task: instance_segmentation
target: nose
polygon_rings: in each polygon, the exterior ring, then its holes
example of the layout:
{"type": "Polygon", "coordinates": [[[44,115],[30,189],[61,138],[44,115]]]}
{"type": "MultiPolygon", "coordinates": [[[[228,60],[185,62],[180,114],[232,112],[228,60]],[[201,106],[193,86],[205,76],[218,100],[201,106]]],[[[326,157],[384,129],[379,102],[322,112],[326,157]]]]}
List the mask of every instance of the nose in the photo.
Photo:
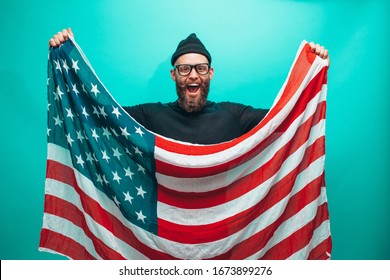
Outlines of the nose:
{"type": "Polygon", "coordinates": [[[188,76],[189,78],[194,79],[198,78],[198,72],[197,74],[196,70],[194,66],[191,70],[191,71],[188,76]]]}

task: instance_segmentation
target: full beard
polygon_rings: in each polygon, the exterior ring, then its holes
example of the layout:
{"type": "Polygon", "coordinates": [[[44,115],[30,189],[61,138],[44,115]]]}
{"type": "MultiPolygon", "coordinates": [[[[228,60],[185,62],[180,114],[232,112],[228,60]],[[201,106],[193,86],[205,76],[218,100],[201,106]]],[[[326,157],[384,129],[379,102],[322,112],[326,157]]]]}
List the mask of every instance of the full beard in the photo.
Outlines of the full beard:
{"type": "Polygon", "coordinates": [[[210,84],[209,81],[206,81],[200,84],[200,86],[199,91],[200,89],[200,94],[199,98],[195,99],[188,99],[186,95],[187,86],[185,85],[183,86],[176,83],[176,90],[178,97],[178,103],[181,108],[187,112],[199,112],[205,107],[207,100],[209,89],[210,84]]]}

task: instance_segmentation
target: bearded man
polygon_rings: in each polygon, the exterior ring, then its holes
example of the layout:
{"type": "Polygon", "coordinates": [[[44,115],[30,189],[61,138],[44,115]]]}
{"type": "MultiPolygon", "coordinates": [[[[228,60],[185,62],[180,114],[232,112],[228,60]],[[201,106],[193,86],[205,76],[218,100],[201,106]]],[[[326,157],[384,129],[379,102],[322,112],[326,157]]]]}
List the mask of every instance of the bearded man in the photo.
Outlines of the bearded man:
{"type": "MultiPolygon", "coordinates": [[[[196,35],[192,33],[178,44],[176,51],[172,54],[171,63],[173,68],[170,72],[173,80],[176,84],[177,101],[168,103],[149,103],[123,107],[135,120],[149,130],[160,135],[173,139],[198,144],[214,144],[229,141],[242,135],[249,131],[263,119],[267,113],[269,109],[258,109],[238,103],[226,102],[213,102],[208,100],[209,87],[215,70],[211,67],[212,59],[210,53],[196,35]]],[[[61,31],[50,39],[49,44],[53,47],[57,47],[73,34],[70,29],[61,31]]],[[[328,51],[321,46],[310,43],[312,51],[324,59],[328,59],[328,51]]]]}

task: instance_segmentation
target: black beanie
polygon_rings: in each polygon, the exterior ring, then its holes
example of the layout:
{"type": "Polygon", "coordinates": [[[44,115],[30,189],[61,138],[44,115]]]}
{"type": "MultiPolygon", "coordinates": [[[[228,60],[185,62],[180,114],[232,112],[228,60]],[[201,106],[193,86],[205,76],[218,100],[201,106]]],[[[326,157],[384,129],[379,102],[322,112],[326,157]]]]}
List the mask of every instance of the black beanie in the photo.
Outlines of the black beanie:
{"type": "Polygon", "coordinates": [[[211,65],[211,56],[203,44],[197,37],[195,33],[192,33],[185,39],[180,42],[176,50],[172,56],[171,61],[172,67],[179,56],[189,53],[196,53],[204,55],[208,60],[211,65]]]}

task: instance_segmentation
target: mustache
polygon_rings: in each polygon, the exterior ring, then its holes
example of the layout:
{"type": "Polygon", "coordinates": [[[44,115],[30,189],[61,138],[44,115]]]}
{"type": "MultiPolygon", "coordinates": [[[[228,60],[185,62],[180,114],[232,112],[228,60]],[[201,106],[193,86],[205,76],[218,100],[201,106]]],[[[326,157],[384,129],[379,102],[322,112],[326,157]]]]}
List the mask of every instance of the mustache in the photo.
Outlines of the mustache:
{"type": "MultiPolygon", "coordinates": [[[[192,83],[184,82],[182,83],[176,82],[176,86],[182,89],[186,89],[189,84],[193,84],[192,83]]],[[[197,82],[197,84],[198,84],[200,88],[205,89],[209,86],[209,82],[205,81],[206,82],[197,82]]]]}

